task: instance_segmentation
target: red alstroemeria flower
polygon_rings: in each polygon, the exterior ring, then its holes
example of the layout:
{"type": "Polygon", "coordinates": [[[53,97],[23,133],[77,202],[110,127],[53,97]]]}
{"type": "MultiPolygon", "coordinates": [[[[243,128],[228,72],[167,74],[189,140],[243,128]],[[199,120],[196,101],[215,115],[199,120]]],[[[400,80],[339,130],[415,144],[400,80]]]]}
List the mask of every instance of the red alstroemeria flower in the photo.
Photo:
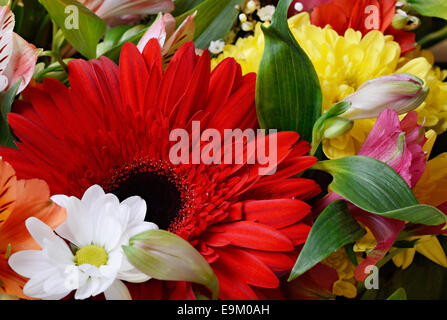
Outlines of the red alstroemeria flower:
{"type": "MultiPolygon", "coordinates": [[[[197,57],[193,43],[187,43],[179,49],[163,73],[160,47],[157,39],[151,39],[141,54],[135,45],[128,43],[123,47],[119,67],[106,58],[91,61],[75,60],[69,63],[70,89],[54,79],[47,79],[40,88],[31,88],[23,93],[24,100],[17,103],[14,113],[9,114],[10,125],[18,138],[17,149],[1,148],[0,154],[12,164],[21,177],[38,177],[47,181],[53,194],[81,195],[91,185],[98,184],[121,199],[137,194],[146,200],[148,207],[148,219],[188,240],[209,262],[220,282],[220,299],[256,299],[262,288],[277,288],[280,281],[274,272],[289,271],[294,263],[295,247],[306,240],[310,227],[301,221],[310,211],[310,206],[303,201],[319,193],[319,188],[314,181],[295,176],[315,163],[317,158],[306,156],[311,147],[294,132],[277,133],[278,149],[277,171],[274,175],[260,176],[256,166],[245,163],[238,165],[173,165],[168,157],[173,142],[168,141],[171,130],[181,128],[190,131],[192,121],[200,121],[202,130],[213,128],[218,130],[256,128],[257,120],[254,102],[255,94],[255,74],[242,75],[240,66],[232,59],[225,60],[211,73],[208,51],[197,57]]],[[[134,298],[194,298],[191,285],[181,282],[151,282],[130,287],[134,298]]]]}
{"type": "MultiPolygon", "coordinates": [[[[394,16],[396,12],[396,0],[332,0],[332,2],[324,4],[314,7],[311,16],[311,20],[312,24],[322,27],[329,25],[342,36],[347,29],[351,28],[355,30],[361,31],[363,35],[372,30],[370,23],[366,22],[374,11],[367,10],[368,6],[374,6],[379,9],[380,13],[377,30],[381,31],[382,33],[392,35],[396,41],[401,45],[402,54],[415,49],[415,34],[411,32],[406,32],[394,29],[391,25],[394,16]]],[[[301,2],[306,3],[304,0],[301,2]]]]}

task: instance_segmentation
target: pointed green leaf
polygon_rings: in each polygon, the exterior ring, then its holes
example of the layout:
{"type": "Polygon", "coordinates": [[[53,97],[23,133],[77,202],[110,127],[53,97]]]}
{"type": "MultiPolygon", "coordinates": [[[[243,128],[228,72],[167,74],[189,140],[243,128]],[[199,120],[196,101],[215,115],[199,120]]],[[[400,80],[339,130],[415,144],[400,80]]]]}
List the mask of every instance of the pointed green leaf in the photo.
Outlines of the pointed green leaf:
{"type": "Polygon", "coordinates": [[[447,216],[436,208],[431,206],[419,204],[411,190],[407,184],[397,172],[386,164],[373,158],[361,156],[353,156],[340,159],[319,162],[312,168],[315,169],[325,171],[329,173],[333,176],[333,180],[329,187],[333,191],[363,210],[386,217],[409,222],[427,225],[440,225],[447,222],[447,216]]]}
{"type": "Polygon", "coordinates": [[[213,299],[217,299],[219,295],[219,283],[217,278],[210,266],[199,252],[186,241],[174,234],[163,230],[150,230],[134,236],[130,240],[130,246],[123,246],[123,249],[129,261],[138,269],[144,273],[158,280],[177,281],[185,281],[192,282],[204,285],[212,291],[213,299]]]}
{"type": "Polygon", "coordinates": [[[407,300],[407,297],[406,292],[404,288],[399,288],[391,295],[386,299],[389,300],[407,300]]]}
{"type": "Polygon", "coordinates": [[[314,68],[309,58],[297,42],[289,29],[287,21],[287,13],[291,0],[281,0],[278,4],[272,23],[269,27],[262,27],[265,37],[265,48],[258,72],[256,92],[256,103],[258,116],[261,127],[267,129],[277,129],[281,131],[297,131],[305,141],[311,141],[313,125],[321,115],[322,95],[318,77],[314,68]]]}
{"type": "Polygon", "coordinates": [[[408,3],[412,5],[410,6],[420,14],[424,16],[441,18],[447,20],[447,1],[443,0],[407,0],[408,3]]]}
{"type": "Polygon", "coordinates": [[[175,18],[178,26],[190,15],[197,11],[197,15],[194,19],[195,25],[194,43],[197,48],[204,49],[209,47],[210,42],[215,40],[224,39],[230,31],[239,14],[237,6],[242,7],[245,1],[246,0],[205,0],[195,7],[175,18]]]}
{"type": "Polygon", "coordinates": [[[106,23],[79,2],[75,0],[39,0],[41,4],[45,7],[53,20],[62,31],[68,42],[85,57],[92,59],[96,57],[96,48],[99,41],[107,29],[106,23]]]}
{"type": "Polygon", "coordinates": [[[351,215],[347,206],[346,201],[339,200],[332,203],[319,215],[312,228],[296,263],[291,272],[289,279],[290,281],[296,278],[313,267],[321,261],[344,246],[361,238],[366,232],[351,215]]]}
{"type": "Polygon", "coordinates": [[[8,90],[0,93],[0,146],[3,146],[15,148],[16,147],[14,143],[15,139],[10,130],[9,124],[7,120],[7,115],[11,110],[12,105],[17,94],[17,92],[20,86],[21,81],[18,81],[15,85],[8,90]]]}

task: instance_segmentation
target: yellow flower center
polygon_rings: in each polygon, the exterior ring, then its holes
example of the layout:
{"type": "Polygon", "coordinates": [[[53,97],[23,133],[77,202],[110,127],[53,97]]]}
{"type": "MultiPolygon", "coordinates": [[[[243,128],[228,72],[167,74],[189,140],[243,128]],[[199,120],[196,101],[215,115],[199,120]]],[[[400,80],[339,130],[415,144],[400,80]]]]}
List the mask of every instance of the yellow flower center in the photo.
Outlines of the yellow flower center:
{"type": "Polygon", "coordinates": [[[101,247],[94,245],[85,246],[77,251],[75,257],[75,261],[77,265],[88,264],[93,265],[99,267],[106,264],[108,259],[108,255],[105,249],[101,247]]]}

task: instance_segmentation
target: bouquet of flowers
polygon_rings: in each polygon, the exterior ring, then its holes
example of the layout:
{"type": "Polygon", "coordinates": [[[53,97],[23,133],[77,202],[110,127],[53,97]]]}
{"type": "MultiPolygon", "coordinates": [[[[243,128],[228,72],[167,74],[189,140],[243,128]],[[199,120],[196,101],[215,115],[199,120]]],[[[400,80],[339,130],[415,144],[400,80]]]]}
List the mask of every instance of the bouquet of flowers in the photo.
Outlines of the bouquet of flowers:
{"type": "Polygon", "coordinates": [[[98,0],[0,0],[0,299],[91,299],[134,300],[163,299],[186,300],[223,299],[240,300],[263,299],[442,299],[447,297],[447,133],[447,64],[447,1],[439,0],[98,0]]]}

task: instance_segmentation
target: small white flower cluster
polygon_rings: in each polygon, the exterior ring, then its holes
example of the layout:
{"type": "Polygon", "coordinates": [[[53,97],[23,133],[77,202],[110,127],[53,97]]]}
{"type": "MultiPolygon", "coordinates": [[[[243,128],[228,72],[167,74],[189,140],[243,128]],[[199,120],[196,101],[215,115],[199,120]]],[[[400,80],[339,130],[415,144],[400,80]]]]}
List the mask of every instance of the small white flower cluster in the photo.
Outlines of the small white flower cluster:
{"type": "MultiPolygon", "coordinates": [[[[242,9],[238,17],[240,23],[240,27],[242,31],[247,32],[254,30],[256,22],[251,16],[256,12],[260,20],[264,22],[270,22],[272,19],[276,8],[272,5],[268,5],[261,7],[259,0],[249,0],[246,4],[242,9]]],[[[220,39],[215,41],[211,41],[208,49],[211,53],[217,55],[224,51],[225,41],[220,39]]],[[[240,10],[241,8],[237,5],[236,9],[240,10]]]]}
{"type": "Polygon", "coordinates": [[[223,40],[217,40],[215,41],[211,41],[211,42],[208,49],[210,52],[211,53],[216,55],[222,53],[224,49],[225,43],[223,40]]]}
{"type": "Polygon", "coordinates": [[[255,27],[255,23],[250,18],[255,12],[261,21],[266,22],[270,22],[272,19],[276,8],[272,5],[268,5],[261,7],[259,0],[249,0],[246,4],[242,11],[243,11],[239,16],[239,20],[241,23],[241,29],[246,32],[252,31],[255,27]]]}

